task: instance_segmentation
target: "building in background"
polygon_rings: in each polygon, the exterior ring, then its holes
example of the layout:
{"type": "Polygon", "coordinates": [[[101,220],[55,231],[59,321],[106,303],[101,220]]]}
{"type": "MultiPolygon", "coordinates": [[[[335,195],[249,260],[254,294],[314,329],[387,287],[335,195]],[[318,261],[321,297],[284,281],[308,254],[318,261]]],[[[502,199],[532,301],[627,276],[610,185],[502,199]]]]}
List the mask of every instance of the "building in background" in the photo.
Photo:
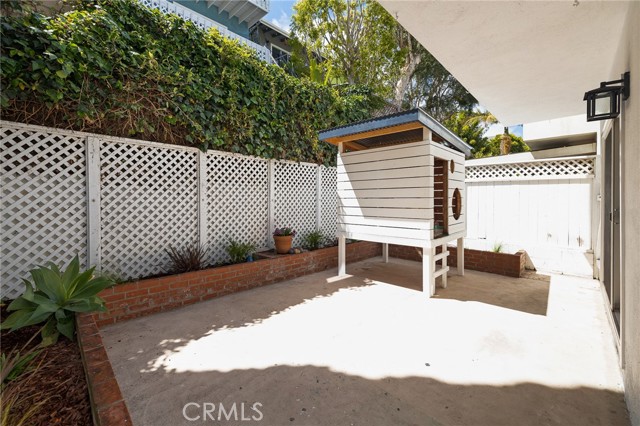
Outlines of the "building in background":
{"type": "Polygon", "coordinates": [[[269,63],[277,63],[271,52],[271,48],[251,40],[251,28],[269,13],[270,0],[140,0],[141,3],[149,7],[158,9],[165,13],[172,13],[193,22],[202,29],[215,28],[224,36],[238,41],[253,49],[257,54],[259,58],[269,63]]]}
{"type": "Polygon", "coordinates": [[[292,50],[290,43],[291,37],[289,32],[275,25],[264,20],[260,20],[250,28],[250,39],[254,42],[269,49],[273,60],[279,65],[284,68],[289,68],[292,50]]]}

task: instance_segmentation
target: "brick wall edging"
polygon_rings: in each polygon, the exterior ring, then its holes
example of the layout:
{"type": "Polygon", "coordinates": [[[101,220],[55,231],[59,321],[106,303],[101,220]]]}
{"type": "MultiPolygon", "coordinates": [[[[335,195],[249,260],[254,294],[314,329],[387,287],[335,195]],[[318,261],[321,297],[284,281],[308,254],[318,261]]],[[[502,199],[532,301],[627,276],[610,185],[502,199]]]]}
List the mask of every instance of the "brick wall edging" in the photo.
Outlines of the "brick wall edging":
{"type": "MultiPolygon", "coordinates": [[[[513,277],[521,277],[525,270],[526,258],[526,252],[521,250],[514,254],[506,253],[500,253],[470,249],[465,249],[465,269],[469,269],[513,277]]],[[[420,248],[395,245],[389,245],[389,256],[416,261],[422,261],[422,253],[420,248]]],[[[455,267],[457,264],[457,247],[448,247],[449,255],[447,261],[447,265],[455,267]]]]}
{"type": "MultiPolygon", "coordinates": [[[[318,272],[337,266],[338,258],[338,247],[329,247],[298,254],[278,256],[274,258],[257,260],[253,262],[236,264],[180,274],[134,281],[114,286],[99,293],[106,303],[108,312],[95,314],[98,327],[177,308],[190,304],[265,285],[283,281],[318,272]]],[[[354,262],[381,255],[381,244],[362,241],[347,244],[347,262],[354,262]]]]}
{"type": "Polygon", "coordinates": [[[93,422],[95,426],[113,426],[132,425],[131,417],[117,381],[105,348],[103,344],[101,335],[93,314],[86,313],[76,315],[77,333],[78,343],[85,372],[91,404],[93,422]]]}

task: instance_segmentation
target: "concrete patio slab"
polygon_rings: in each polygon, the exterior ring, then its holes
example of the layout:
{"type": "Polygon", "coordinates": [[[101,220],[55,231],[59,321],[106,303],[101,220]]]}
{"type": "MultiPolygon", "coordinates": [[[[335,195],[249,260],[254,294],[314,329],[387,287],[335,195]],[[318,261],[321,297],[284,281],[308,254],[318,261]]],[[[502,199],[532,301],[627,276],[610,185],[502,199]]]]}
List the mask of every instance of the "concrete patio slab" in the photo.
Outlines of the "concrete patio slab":
{"type": "Polygon", "coordinates": [[[349,266],[350,277],[338,279],[329,271],[110,326],[101,332],[135,425],[231,424],[286,425],[629,425],[613,340],[607,321],[598,282],[589,279],[561,276],[516,279],[470,271],[463,277],[450,275],[448,289],[437,288],[436,297],[429,299],[420,291],[421,267],[418,263],[394,259],[388,265],[375,258],[349,266]]]}

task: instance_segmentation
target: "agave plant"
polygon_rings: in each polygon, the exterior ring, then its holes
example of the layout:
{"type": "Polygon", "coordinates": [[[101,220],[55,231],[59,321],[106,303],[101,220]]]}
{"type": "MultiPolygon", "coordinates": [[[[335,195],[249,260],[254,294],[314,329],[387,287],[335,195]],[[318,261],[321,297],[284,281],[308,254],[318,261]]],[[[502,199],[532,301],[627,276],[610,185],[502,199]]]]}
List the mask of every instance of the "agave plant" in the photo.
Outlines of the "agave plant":
{"type": "Polygon", "coordinates": [[[60,333],[72,340],[75,330],[74,316],[76,312],[106,311],[104,300],[97,296],[100,291],[114,284],[112,279],[105,277],[94,277],[94,267],[80,273],[79,259],[77,255],[63,272],[54,264],[50,262],[45,266],[41,266],[30,271],[33,281],[23,280],[26,287],[25,293],[13,301],[8,307],[8,311],[13,313],[0,325],[0,329],[9,329],[13,331],[27,326],[45,323],[41,331],[42,341],[43,346],[55,343],[60,333]]]}

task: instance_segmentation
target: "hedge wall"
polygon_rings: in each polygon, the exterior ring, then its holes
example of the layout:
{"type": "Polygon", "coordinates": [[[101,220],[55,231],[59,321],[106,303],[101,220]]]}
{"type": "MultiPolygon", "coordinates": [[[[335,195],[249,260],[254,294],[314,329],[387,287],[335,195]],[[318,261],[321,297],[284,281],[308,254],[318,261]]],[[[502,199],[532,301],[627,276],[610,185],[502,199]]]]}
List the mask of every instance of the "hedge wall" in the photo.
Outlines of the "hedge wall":
{"type": "Polygon", "coordinates": [[[351,88],[343,92],[290,76],[280,68],[260,61],[249,48],[220,36],[216,30],[202,31],[189,21],[144,7],[135,0],[107,0],[95,2],[80,2],[72,11],[48,17],[34,12],[1,19],[1,117],[7,120],[177,144],[195,146],[272,158],[282,158],[331,164],[335,158],[333,148],[317,141],[317,130],[366,118],[377,104],[366,90],[351,88]]]}

